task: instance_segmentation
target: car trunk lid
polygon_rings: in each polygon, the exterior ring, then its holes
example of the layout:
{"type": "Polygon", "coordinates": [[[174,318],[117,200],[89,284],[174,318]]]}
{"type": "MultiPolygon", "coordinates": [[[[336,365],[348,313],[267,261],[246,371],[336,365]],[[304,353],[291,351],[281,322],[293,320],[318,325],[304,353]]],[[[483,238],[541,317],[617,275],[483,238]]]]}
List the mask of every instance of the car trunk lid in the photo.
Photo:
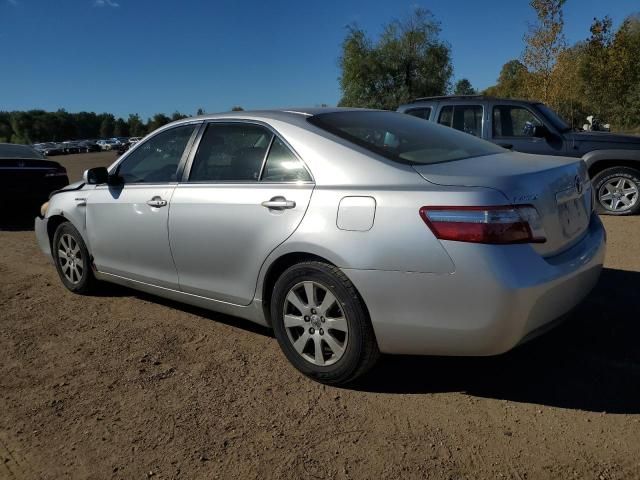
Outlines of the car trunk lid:
{"type": "Polygon", "coordinates": [[[431,183],[446,186],[485,187],[500,191],[511,205],[532,205],[538,210],[545,233],[546,242],[532,245],[537,252],[544,256],[551,256],[569,248],[579,240],[587,229],[590,219],[592,207],[592,194],[586,166],[582,160],[560,157],[552,157],[506,152],[501,154],[469,158],[455,161],[426,165],[415,165],[414,169],[426,180],[431,183]]]}
{"type": "Polygon", "coordinates": [[[67,184],[66,170],[57,162],[42,159],[12,158],[0,158],[0,184],[4,194],[11,192],[17,192],[21,193],[31,191],[35,191],[52,186],[51,189],[59,188],[59,186],[67,184]]]}

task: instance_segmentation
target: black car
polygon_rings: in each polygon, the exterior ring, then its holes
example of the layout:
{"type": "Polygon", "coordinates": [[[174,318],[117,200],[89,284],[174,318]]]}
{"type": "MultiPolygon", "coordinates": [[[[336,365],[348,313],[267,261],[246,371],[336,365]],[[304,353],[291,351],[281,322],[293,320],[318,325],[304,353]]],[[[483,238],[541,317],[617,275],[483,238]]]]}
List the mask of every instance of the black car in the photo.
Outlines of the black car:
{"type": "Polygon", "coordinates": [[[35,150],[45,156],[50,156],[61,155],[65,153],[64,148],[60,146],[60,144],[52,142],[47,142],[43,143],[40,143],[32,145],[35,150]]]}
{"type": "Polygon", "coordinates": [[[116,148],[118,155],[121,155],[128,151],[132,145],[132,144],[128,143],[122,143],[118,144],[116,148]]]}
{"type": "Polygon", "coordinates": [[[51,192],[63,188],[69,184],[67,173],[65,168],[57,162],[49,160],[30,146],[13,144],[0,143],[0,203],[3,212],[19,210],[35,215],[41,204],[47,200],[51,192]]]}
{"type": "Polygon", "coordinates": [[[88,140],[84,140],[86,141],[81,141],[78,143],[82,153],[100,152],[102,150],[100,146],[94,141],[88,140]]]}
{"type": "Polygon", "coordinates": [[[597,199],[596,206],[599,213],[615,215],[628,215],[640,212],[640,137],[606,132],[578,131],[572,128],[554,111],[542,103],[482,96],[446,96],[422,98],[397,108],[402,112],[455,128],[513,150],[526,153],[584,158],[587,165],[597,199]]]}
{"type": "Polygon", "coordinates": [[[83,151],[81,146],[79,142],[75,141],[66,141],[59,144],[61,145],[63,149],[65,154],[75,154],[79,153],[83,151]]]}

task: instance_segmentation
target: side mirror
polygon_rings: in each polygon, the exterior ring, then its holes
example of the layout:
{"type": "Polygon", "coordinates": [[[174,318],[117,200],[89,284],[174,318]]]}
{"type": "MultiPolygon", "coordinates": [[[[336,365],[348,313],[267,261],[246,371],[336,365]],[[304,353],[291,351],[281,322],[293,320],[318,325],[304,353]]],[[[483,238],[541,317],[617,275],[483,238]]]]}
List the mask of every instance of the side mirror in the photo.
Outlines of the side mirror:
{"type": "Polygon", "coordinates": [[[95,185],[109,183],[109,175],[108,171],[106,167],[96,167],[86,170],[83,175],[83,179],[86,184],[95,185]]]}
{"type": "Polygon", "coordinates": [[[538,125],[534,127],[533,133],[533,137],[540,138],[547,138],[550,136],[550,132],[546,126],[542,125],[538,125]]]}

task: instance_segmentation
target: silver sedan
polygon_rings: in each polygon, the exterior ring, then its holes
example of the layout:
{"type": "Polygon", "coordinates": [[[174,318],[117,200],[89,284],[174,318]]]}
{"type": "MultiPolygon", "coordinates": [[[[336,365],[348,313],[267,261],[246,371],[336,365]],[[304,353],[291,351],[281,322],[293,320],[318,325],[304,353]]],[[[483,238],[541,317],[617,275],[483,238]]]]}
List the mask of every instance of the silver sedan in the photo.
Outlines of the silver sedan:
{"type": "Polygon", "coordinates": [[[593,192],[582,160],[515,153],[463,133],[396,112],[347,109],[301,109],[293,110],[227,113],[186,119],[167,125],[140,141],[110,167],[87,170],[84,180],[54,194],[34,223],[39,245],[54,263],[64,285],[73,292],[90,294],[98,281],[112,282],[271,326],[286,357],[303,373],[324,383],[349,383],[372,366],[380,354],[497,355],[553,326],[589,293],[599,277],[605,253],[605,230],[593,210],[593,192]]]}

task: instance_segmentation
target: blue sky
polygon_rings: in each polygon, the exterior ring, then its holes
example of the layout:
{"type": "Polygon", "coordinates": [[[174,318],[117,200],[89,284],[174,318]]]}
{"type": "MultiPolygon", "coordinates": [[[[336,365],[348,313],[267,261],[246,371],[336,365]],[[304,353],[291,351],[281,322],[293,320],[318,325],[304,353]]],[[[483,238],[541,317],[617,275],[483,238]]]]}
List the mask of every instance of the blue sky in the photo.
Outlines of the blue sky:
{"type": "MultiPolygon", "coordinates": [[[[338,60],[346,25],[355,22],[375,37],[390,19],[407,17],[415,6],[428,7],[442,24],[442,38],[451,44],[456,78],[468,77],[474,86],[483,88],[493,84],[504,62],[520,55],[523,46],[522,37],[534,15],[526,0],[289,0],[0,0],[0,110],[40,108],[54,110],[111,112],[122,117],[135,112],[147,117],[157,112],[171,113],[176,110],[193,115],[199,106],[210,112],[229,110],[235,104],[251,109],[301,105],[336,104],[340,98],[338,60]]],[[[639,0],[568,0],[565,7],[566,35],[570,42],[586,38],[593,17],[610,14],[617,26],[627,14],[640,10],[639,0]]]]}

